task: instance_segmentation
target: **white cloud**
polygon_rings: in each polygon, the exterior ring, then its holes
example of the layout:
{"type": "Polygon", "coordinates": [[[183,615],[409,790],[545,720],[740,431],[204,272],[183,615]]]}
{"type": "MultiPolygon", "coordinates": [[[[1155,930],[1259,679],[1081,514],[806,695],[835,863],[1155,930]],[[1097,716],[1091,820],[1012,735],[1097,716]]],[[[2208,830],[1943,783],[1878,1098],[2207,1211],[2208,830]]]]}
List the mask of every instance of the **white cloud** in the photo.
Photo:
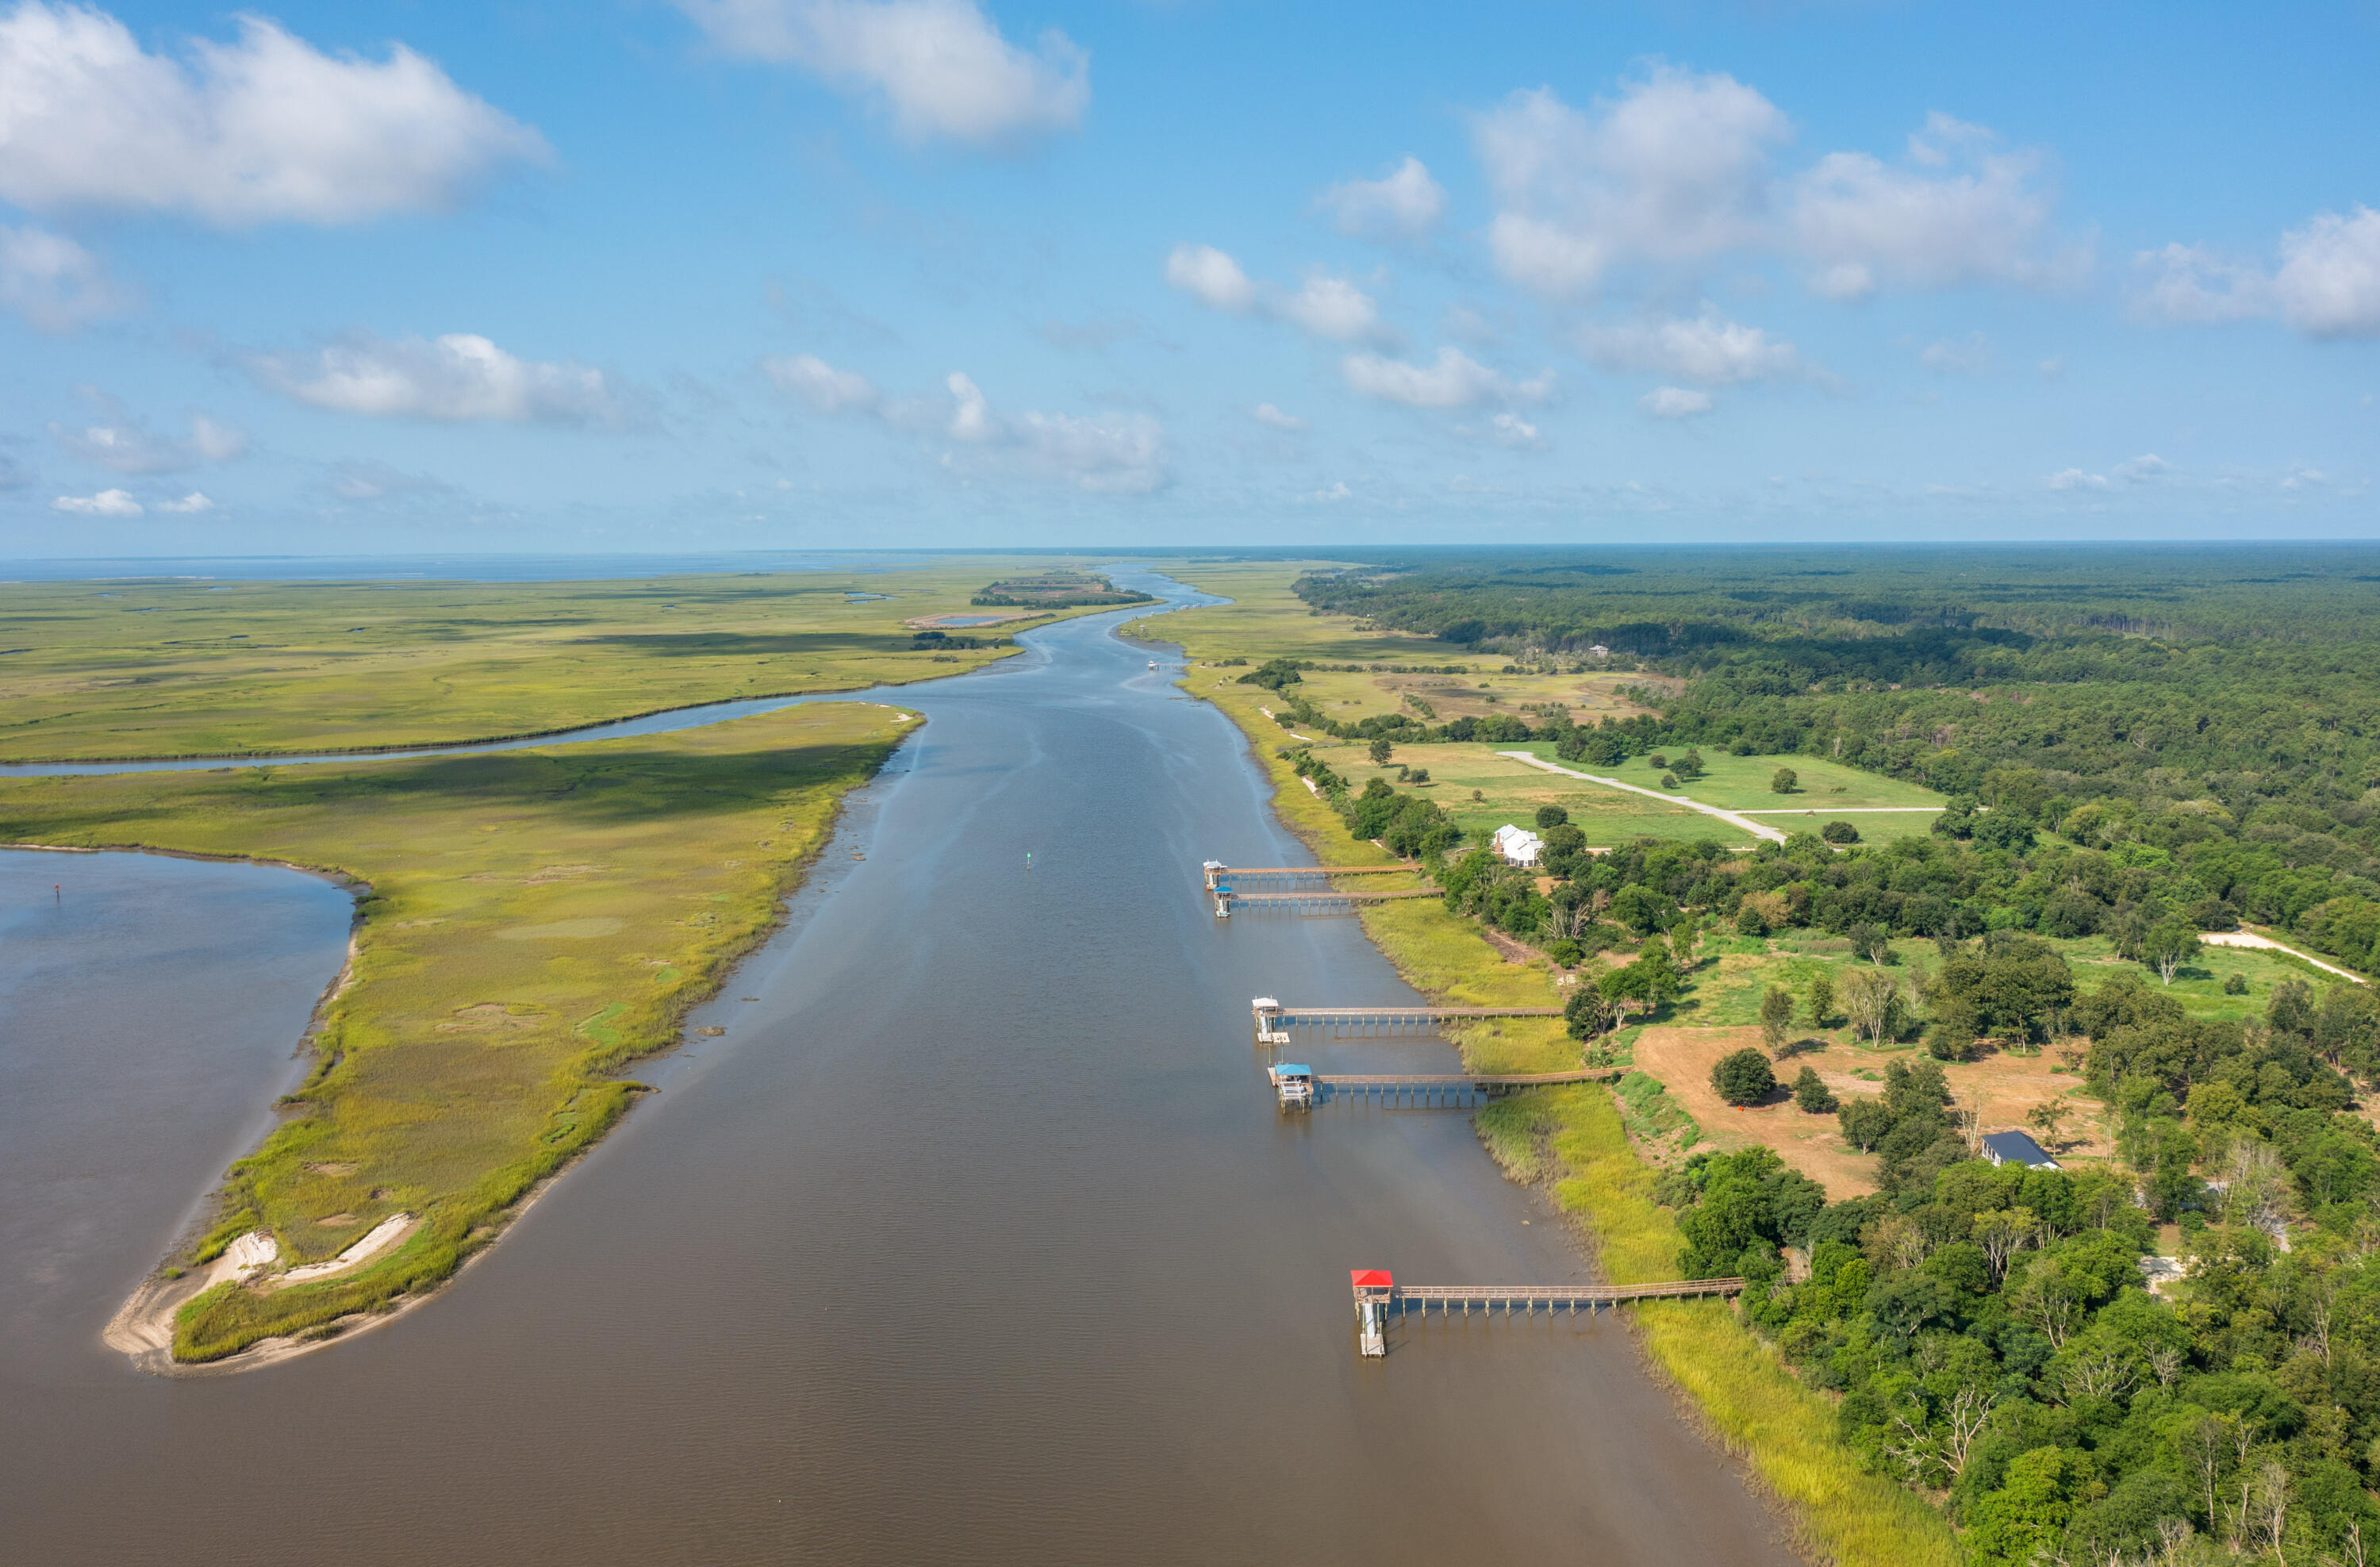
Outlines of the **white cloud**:
{"type": "Polygon", "coordinates": [[[2089,266],[2087,252],[2044,253],[2055,199],[2039,182],[2042,161],[2036,153],[1997,152],[1992,133],[1937,113],[1910,142],[1910,166],[1894,167],[1861,152],[1829,153],[1793,182],[1790,199],[1794,246],[1814,266],[1810,286],[1825,297],[1845,299],[1863,298],[1887,285],[1936,289],[1977,282],[2050,287],[2072,282],[2089,266]]]}
{"type": "Polygon", "coordinates": [[[1712,397],[1706,392],[1664,385],[1646,395],[1638,400],[1639,408],[1652,417],[1669,419],[1682,419],[1708,413],[1714,406],[1712,397]]]}
{"type": "Polygon", "coordinates": [[[53,509],[65,513],[115,517],[142,516],[144,508],[133,496],[120,489],[108,489],[88,497],[60,496],[52,501],[53,509]]]}
{"type": "Polygon", "coordinates": [[[1369,353],[1348,356],[1342,362],[1342,372],[1351,388],[1362,395],[1415,407],[1441,408],[1470,407],[1485,402],[1536,402],[1550,395],[1554,381],[1549,370],[1528,382],[1514,383],[1500,372],[1475,361],[1454,346],[1441,346],[1434,364],[1418,365],[1369,353]]]}
{"type": "Polygon", "coordinates": [[[2050,490],[2059,492],[2090,491],[2104,491],[2111,487],[2106,476],[2088,472],[2077,468],[2070,468],[2047,477],[2045,482],[2050,490]]]}
{"type": "Polygon", "coordinates": [[[2278,267],[2272,269],[2203,247],[2177,243],[2135,256],[2135,267],[2147,280],[2135,294],[2134,306],[2143,316],[2171,322],[2205,323],[2277,317],[2305,337],[2326,339],[2380,334],[2380,213],[2360,205],[2350,216],[2323,212],[2280,239],[2278,267]]]}
{"type": "Polygon", "coordinates": [[[29,209],[102,208],[176,212],[228,227],[278,221],[338,224],[451,205],[474,181],[503,162],[546,159],[550,151],[540,135],[455,85],[434,63],[396,43],[382,61],[323,54],[260,16],[240,16],[235,43],[192,40],[187,61],[147,53],[122,22],[96,8],[23,0],[0,18],[0,197],[29,209]]]}
{"type": "Polygon", "coordinates": [[[1544,450],[1547,444],[1538,427],[1510,410],[1495,414],[1489,421],[1489,439],[1499,444],[1524,450],[1544,450]]]}
{"type": "Polygon", "coordinates": [[[1791,178],[1773,173],[1770,153],[1791,136],[1788,118],[1761,93],[1729,76],[1660,67],[1624,85],[1619,97],[1581,113],[1544,89],[1516,93],[1473,122],[1475,148],[1500,203],[1488,230],[1489,249],[1504,276],[1546,297],[1576,298],[1601,288],[1614,270],[1634,262],[1678,268],[1734,252],[1791,253],[1811,262],[1811,286],[1830,298],[1859,298],[1885,286],[1936,287],[1986,281],[2046,287],[2073,281],[2089,266],[2087,249],[2052,250],[2047,231],[2055,199],[2043,186],[2039,155],[1998,150],[1991,132],[1937,113],[1909,142],[1906,163],[1892,165],[1864,152],[1833,152],[1791,178]]]}
{"type": "MultiPolygon", "coordinates": [[[[69,238],[38,228],[0,225],[0,309],[17,313],[41,332],[67,334],[92,321],[120,313],[129,307],[129,298],[111,281],[98,258],[69,238]]],[[[5,146],[6,105],[0,101],[0,146],[5,146]]]]}
{"type": "Polygon", "coordinates": [[[443,421],[550,422],[571,424],[614,421],[623,416],[620,404],[601,371],[579,365],[520,359],[477,334],[457,334],[431,338],[382,339],[365,334],[295,358],[263,355],[249,360],[249,369],[261,383],[303,403],[341,412],[443,421]]]}
{"type": "Polygon", "coordinates": [[[972,443],[979,443],[991,439],[995,432],[986,398],[975,383],[963,372],[953,371],[946,378],[945,385],[956,403],[947,428],[953,438],[972,443]]]}
{"type": "Polygon", "coordinates": [[[1580,346],[1590,359],[1608,370],[1646,371],[1682,378],[1707,385],[1722,385],[1803,374],[1808,369],[1792,345],[1770,339],[1764,330],[1723,320],[1707,306],[1699,316],[1619,326],[1586,326],[1580,333],[1580,346]]]}
{"type": "Polygon", "coordinates": [[[49,432],[61,447],[79,459],[127,474],[155,474],[187,469],[206,462],[227,461],[245,455],[249,444],[245,432],[197,412],[190,417],[191,434],[186,442],[163,438],[128,415],[114,398],[87,388],[85,394],[97,403],[107,422],[76,429],[53,422],[49,432]]]}
{"type": "Polygon", "coordinates": [[[1279,431],[1289,432],[1302,432],[1309,427],[1305,419],[1286,413],[1270,402],[1257,404],[1250,415],[1258,422],[1279,431]]]}
{"type": "Polygon", "coordinates": [[[1619,100],[1600,104],[1593,117],[1563,103],[1549,89],[1519,91],[1473,122],[1475,148],[1500,203],[1489,231],[1490,251],[1508,278],[1544,295],[1568,298],[1594,289],[1610,266],[1622,260],[1695,261],[1755,242],[1766,222],[1768,148],[1789,135],[1788,120],[1765,96],[1723,74],[1703,75],[1663,67],[1625,86],[1619,100]]]}
{"type": "Polygon", "coordinates": [[[847,89],[880,95],[900,134],[912,140],[941,138],[983,143],[1076,127],[1089,100],[1088,55],[1060,30],[1047,30],[1030,52],[1009,43],[975,0],[675,0],[717,48],[737,56],[800,67],[847,89]]]}
{"type": "Polygon", "coordinates": [[[202,492],[191,492],[177,501],[167,501],[157,503],[154,509],[162,513],[196,514],[216,510],[216,503],[202,492]]]}
{"type": "Polygon", "coordinates": [[[2227,259],[2205,248],[2173,243],[2155,251],[2142,251],[2134,257],[2135,269],[2149,278],[2135,295],[2134,306],[2143,315],[2170,322],[2204,323],[2255,318],[2273,314],[2276,307],[2270,277],[2253,265],[2227,259]]]}
{"type": "Polygon", "coordinates": [[[1440,221],[1446,203],[1446,192],[1418,159],[1408,155],[1394,172],[1378,180],[1353,180],[1331,187],[1318,199],[1318,205],[1334,213],[1340,232],[1352,237],[1377,239],[1416,239],[1427,234],[1440,221]]]}
{"type": "Polygon", "coordinates": [[[1315,336],[1336,342],[1386,340],[1375,301],[1349,280],[1312,272],[1295,293],[1250,278],[1233,257],[1209,245],[1180,244],[1169,255],[1165,269],[1166,283],[1220,312],[1287,322],[1315,336]]]}
{"type": "Polygon", "coordinates": [[[1032,462],[1086,490],[1111,493],[1148,493],[1169,482],[1162,431],[1157,421],[1144,415],[1109,415],[1088,417],[1026,412],[1017,423],[1016,435],[1032,462]]]}
{"type": "Polygon", "coordinates": [[[795,356],[770,356],[761,360],[763,370],[777,389],[800,399],[818,414],[832,415],[846,411],[874,409],[880,399],[876,389],[865,375],[836,369],[812,354],[795,356]]]}
{"type": "Polygon", "coordinates": [[[1337,504],[1353,499],[1353,492],[1344,480],[1337,480],[1325,489],[1301,495],[1299,499],[1306,503],[1337,504]]]}
{"type": "Polygon", "coordinates": [[[2114,471],[2118,476],[2133,482],[2146,482],[2162,477],[2171,471],[2171,465],[2155,454],[2143,454],[2116,466],[2114,471]]]}
{"type": "Polygon", "coordinates": [[[2326,212],[2315,215],[2304,228],[2285,235],[2281,247],[2282,262],[2273,283],[2283,316],[2299,332],[2315,338],[2380,335],[2380,212],[2359,206],[2350,217],[2326,212]]]}

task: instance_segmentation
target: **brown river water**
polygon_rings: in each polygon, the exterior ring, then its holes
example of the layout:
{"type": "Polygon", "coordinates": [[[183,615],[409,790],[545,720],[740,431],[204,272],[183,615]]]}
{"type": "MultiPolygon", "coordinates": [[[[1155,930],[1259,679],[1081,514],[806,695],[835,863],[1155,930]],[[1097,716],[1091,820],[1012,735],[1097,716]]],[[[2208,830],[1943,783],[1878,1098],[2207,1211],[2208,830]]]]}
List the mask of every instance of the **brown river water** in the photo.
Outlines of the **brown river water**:
{"type": "MultiPolygon", "coordinates": [[[[638,1072],[662,1088],[442,1296],[380,1330],[249,1375],[158,1380],[101,1346],[98,1331],[299,1068],[291,1050],[346,941],[346,896],[295,872],[137,856],[0,856],[0,1560],[14,1563],[1785,1563],[1774,1520],[1678,1417],[1614,1318],[1406,1323],[1382,1362],[1358,1359],[1346,1270],[1374,1265],[1433,1283],[1580,1281],[1587,1269],[1543,1201],[1500,1179],[1459,1111],[1275,1111],[1251,1040],[1248,997],[1352,1004],[1413,998],[1350,917],[1208,914],[1197,864],[1302,862],[1230,723],[1178,693],[1102,616],[1030,633],[1031,650],[990,672],[889,694],[931,721],[853,808],[787,927],[694,1022],[728,1030],[638,1072]]],[[[1295,1052],[1328,1068],[1452,1067],[1445,1044],[1412,1039],[1324,1042],[1295,1052]]]]}

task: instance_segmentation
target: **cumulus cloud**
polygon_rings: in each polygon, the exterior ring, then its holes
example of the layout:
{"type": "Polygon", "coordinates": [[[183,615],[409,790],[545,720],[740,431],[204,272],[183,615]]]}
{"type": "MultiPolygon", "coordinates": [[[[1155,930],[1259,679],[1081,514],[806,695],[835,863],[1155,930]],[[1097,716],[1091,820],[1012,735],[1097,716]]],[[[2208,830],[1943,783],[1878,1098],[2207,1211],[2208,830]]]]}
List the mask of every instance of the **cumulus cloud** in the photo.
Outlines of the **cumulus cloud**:
{"type": "Polygon", "coordinates": [[[880,400],[877,390],[865,375],[836,369],[812,354],[796,356],[771,356],[761,361],[763,370],[778,390],[799,399],[820,415],[874,409],[880,400]]]}
{"type": "Polygon", "coordinates": [[[601,371],[576,364],[523,360],[477,334],[455,334],[431,339],[358,336],[302,356],[256,356],[248,367],[261,384],[310,406],[368,416],[446,421],[543,422],[572,424],[615,421],[624,416],[619,400],[601,371]]]}
{"type": "Polygon", "coordinates": [[[2319,213],[2303,227],[2283,235],[2275,268],[2224,255],[2204,247],[2174,244],[2136,256],[2134,264],[2146,279],[2134,299],[2143,315],[2168,322],[2200,323],[2254,319],[2278,319],[2301,334],[2317,340],[2380,335],[2380,212],[2361,205],[2350,214],[2319,213]]]}
{"type": "Polygon", "coordinates": [[[1508,278],[1544,295],[1567,298],[1593,290],[1614,263],[1626,259],[1692,261],[1755,241],[1766,219],[1769,149],[1790,134],[1788,120],[1766,97],[1724,74],[1699,74],[1663,67],[1625,86],[1620,97],[1587,115],[1562,103],[1548,88],[1520,91],[1473,121],[1474,146],[1500,204],[1488,233],[1493,258],[1508,278]]]}
{"type": "Polygon", "coordinates": [[[2171,471],[2171,465],[2155,454],[2143,454],[2117,466],[2113,471],[2119,476],[2133,482],[2146,482],[2162,477],[2171,471]]]}
{"type": "Polygon", "coordinates": [[[1492,402],[1523,403],[1541,401],[1552,393],[1553,376],[1548,370],[1527,382],[1514,383],[1500,371],[1480,364],[1451,346],[1441,346],[1434,362],[1424,366],[1369,353],[1351,355],[1342,361],[1342,373],[1350,387],[1360,395],[1418,408],[1455,408],[1492,402]]]}
{"type": "Polygon", "coordinates": [[[115,517],[143,516],[144,508],[131,494],[120,489],[109,489],[86,497],[61,495],[53,500],[52,508],[63,513],[115,517]]]}
{"type": "Polygon", "coordinates": [[[1863,298],[1886,285],[1938,288],[1978,282],[2051,287],[2074,281],[2088,265],[2087,252],[2047,249],[2055,199],[2041,182],[2042,158],[2035,152],[2001,151],[1992,132],[1937,113],[1910,142],[1907,162],[1896,167],[1861,152],[1830,153],[1794,181],[1790,197],[1793,244],[1815,267],[1809,279],[1814,291],[1839,299],[1863,298]]]}
{"type": "Polygon", "coordinates": [[[1990,131],[1936,113],[1892,165],[1864,152],[1832,152],[1796,175],[1779,176],[1771,156],[1792,134],[1787,116],[1757,91],[1726,75],[1661,67],[1624,85],[1619,96],[1583,113],[1544,89],[1518,92],[1473,121],[1474,146],[1499,201],[1488,237],[1494,261],[1508,279],[1550,298],[1575,298],[1603,288],[1616,269],[1633,263],[1675,269],[1736,252],[1785,253],[1809,261],[1811,287],[1828,298],[1860,298],[1886,286],[1933,288],[1985,281],[2043,287],[2074,281],[2089,264],[2087,249],[2054,247],[2048,230],[2055,205],[2038,153],[2002,150],[1990,131]]]}
{"type": "Polygon", "coordinates": [[[1580,334],[1580,348],[1594,362],[1606,370],[1651,372],[1687,380],[1709,386],[1803,375],[1809,369],[1792,345],[1771,339],[1764,330],[1723,320],[1707,306],[1698,316],[1614,326],[1587,325],[1580,334]]]}
{"type": "Polygon", "coordinates": [[[889,110],[897,132],[912,141],[938,138],[974,142],[993,142],[1076,127],[1089,100],[1088,55],[1061,30],[1047,30],[1029,52],[1010,43],[975,0],[675,0],[719,50],[741,57],[802,67],[848,91],[872,96],[889,110]]]}
{"type": "Polygon", "coordinates": [[[126,413],[121,405],[106,395],[87,389],[86,394],[98,406],[104,422],[76,428],[54,422],[49,428],[53,439],[72,456],[123,473],[140,475],[182,471],[208,462],[227,461],[245,455],[249,441],[244,431],[198,412],[189,417],[190,433],[184,441],[162,437],[126,413]]]}
{"type": "Polygon", "coordinates": [[[2105,491],[2111,487],[2107,476],[2088,472],[2078,468],[2070,468],[2049,476],[2045,481],[2047,488],[2057,492],[2078,492],[2105,491]]]}
{"type": "MultiPolygon", "coordinates": [[[[100,260],[72,239],[38,228],[0,225],[0,309],[18,314],[41,332],[67,334],[92,321],[121,313],[129,307],[129,297],[109,278],[100,260]]],[[[5,147],[6,103],[0,100],[0,147],[5,147]]]]}
{"type": "Polygon", "coordinates": [[[1351,237],[1379,240],[1409,240],[1422,237],[1437,225],[1445,209],[1446,192],[1418,159],[1408,155],[1395,171],[1378,180],[1353,180],[1331,187],[1318,198],[1318,206],[1333,213],[1339,231],[1351,237]]]}
{"type": "Polygon", "coordinates": [[[990,417],[988,400],[974,382],[963,372],[953,371],[947,376],[945,384],[953,400],[953,408],[948,426],[949,432],[953,438],[972,443],[990,440],[996,432],[990,417]]]}
{"type": "Polygon", "coordinates": [[[1251,417],[1260,423],[1276,430],[1293,433],[1305,431],[1308,427],[1306,420],[1284,412],[1269,401],[1257,405],[1251,411],[1251,417]]]}
{"type": "Polygon", "coordinates": [[[1393,336],[1381,324],[1376,302],[1348,279],[1315,272],[1294,291],[1250,278],[1233,257],[1209,245],[1181,244],[1169,254],[1164,273],[1168,285],[1223,313],[1285,322],[1318,338],[1335,342],[1386,341],[1393,336]]]}
{"type": "Polygon", "coordinates": [[[216,503],[203,493],[193,491],[178,500],[171,500],[156,503],[154,509],[160,513],[198,514],[216,510],[216,503]]]}
{"type": "Polygon", "coordinates": [[[1641,410],[1653,417],[1667,419],[1682,419],[1708,413],[1714,406],[1712,397],[1706,392],[1665,385],[1646,395],[1637,401],[1641,410]]]}
{"type": "Polygon", "coordinates": [[[504,163],[549,157],[542,137],[459,88],[433,63],[398,43],[381,60],[324,54],[259,16],[240,16],[234,43],[192,40],[183,59],[147,52],[122,23],[98,8],[23,0],[0,17],[0,197],[28,209],[97,208],[176,212],[227,227],[282,221],[338,225],[451,205],[476,181],[504,163]]]}

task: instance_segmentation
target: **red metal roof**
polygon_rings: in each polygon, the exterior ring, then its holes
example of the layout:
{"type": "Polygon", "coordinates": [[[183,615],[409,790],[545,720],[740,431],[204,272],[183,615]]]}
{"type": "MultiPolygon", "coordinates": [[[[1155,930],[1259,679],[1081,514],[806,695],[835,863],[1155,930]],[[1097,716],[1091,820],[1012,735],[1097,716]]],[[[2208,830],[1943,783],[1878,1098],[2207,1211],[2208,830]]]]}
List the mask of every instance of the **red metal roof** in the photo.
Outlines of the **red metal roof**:
{"type": "Polygon", "coordinates": [[[1352,1282],[1354,1288],[1381,1287],[1393,1287],[1393,1280],[1390,1271],[1382,1269],[1351,1269],[1352,1282]]]}

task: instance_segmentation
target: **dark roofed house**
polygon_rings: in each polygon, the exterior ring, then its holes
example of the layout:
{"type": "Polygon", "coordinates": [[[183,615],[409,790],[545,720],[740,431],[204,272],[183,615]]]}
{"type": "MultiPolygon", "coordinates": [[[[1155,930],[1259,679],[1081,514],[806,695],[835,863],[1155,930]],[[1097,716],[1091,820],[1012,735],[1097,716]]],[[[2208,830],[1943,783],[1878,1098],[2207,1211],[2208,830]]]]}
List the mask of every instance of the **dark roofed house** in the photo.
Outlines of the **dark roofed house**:
{"type": "Polygon", "coordinates": [[[2061,1168],[2034,1139],[2022,1131],[2009,1131],[1986,1135],[1982,1140],[1982,1154],[1996,1165],[2012,1161],[2027,1168],[2040,1170],[2057,1170],[2061,1168]]]}

